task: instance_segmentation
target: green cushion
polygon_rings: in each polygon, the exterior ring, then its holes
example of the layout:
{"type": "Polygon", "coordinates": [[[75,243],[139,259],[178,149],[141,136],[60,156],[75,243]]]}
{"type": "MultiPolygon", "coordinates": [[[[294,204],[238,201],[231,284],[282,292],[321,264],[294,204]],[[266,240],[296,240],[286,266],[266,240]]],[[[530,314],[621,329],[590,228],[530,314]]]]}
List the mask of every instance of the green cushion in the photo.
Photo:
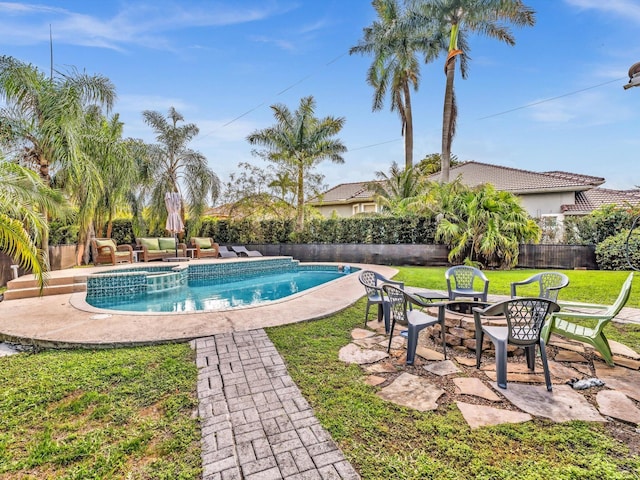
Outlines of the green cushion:
{"type": "Polygon", "coordinates": [[[211,241],[209,238],[203,237],[192,237],[192,241],[201,249],[210,249],[212,248],[211,241]]]}
{"type": "Polygon", "coordinates": [[[164,237],[158,239],[159,245],[159,250],[175,249],[176,245],[176,241],[173,237],[169,237],[169,238],[164,237]]]}
{"type": "Polygon", "coordinates": [[[109,246],[113,248],[113,250],[116,250],[116,245],[114,240],[112,239],[106,239],[100,240],[96,239],[96,245],[98,248],[103,247],[109,246]]]}
{"type": "Polygon", "coordinates": [[[137,238],[138,241],[141,246],[145,247],[149,250],[159,250],[159,243],[157,238],[137,238]]]}

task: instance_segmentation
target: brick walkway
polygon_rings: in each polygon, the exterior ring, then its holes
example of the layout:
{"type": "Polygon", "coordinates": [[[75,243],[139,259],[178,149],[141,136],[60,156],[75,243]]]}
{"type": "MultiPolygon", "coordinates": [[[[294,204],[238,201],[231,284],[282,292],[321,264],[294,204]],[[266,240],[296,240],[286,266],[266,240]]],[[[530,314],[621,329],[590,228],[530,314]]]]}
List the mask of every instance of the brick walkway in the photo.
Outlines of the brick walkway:
{"type": "Polygon", "coordinates": [[[359,475],[347,461],[328,433],[319,423],[312,409],[288,374],[283,360],[263,329],[242,332],[226,333],[194,340],[192,344],[197,353],[199,414],[202,420],[202,455],[204,480],[227,480],[236,479],[255,480],[360,479],[359,475]]]}

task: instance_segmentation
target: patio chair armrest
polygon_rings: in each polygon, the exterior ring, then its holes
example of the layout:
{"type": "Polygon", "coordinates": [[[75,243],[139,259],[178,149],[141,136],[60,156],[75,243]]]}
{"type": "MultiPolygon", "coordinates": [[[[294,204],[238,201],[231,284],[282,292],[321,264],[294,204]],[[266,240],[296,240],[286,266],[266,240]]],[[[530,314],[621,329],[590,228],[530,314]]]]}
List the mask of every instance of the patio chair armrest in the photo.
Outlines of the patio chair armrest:
{"type": "Polygon", "coordinates": [[[529,278],[521,281],[511,282],[510,287],[511,293],[511,297],[515,297],[517,296],[516,292],[518,286],[521,286],[533,283],[536,279],[535,277],[531,277],[529,278]]]}
{"type": "Polygon", "coordinates": [[[562,320],[573,319],[595,320],[599,320],[603,318],[603,316],[598,314],[593,313],[589,313],[569,311],[565,311],[561,310],[552,314],[553,318],[564,319],[562,320]]]}
{"type": "MultiPolygon", "coordinates": [[[[608,305],[596,304],[583,303],[577,302],[570,302],[557,302],[559,306],[563,309],[568,309],[579,308],[599,310],[606,310],[610,307],[608,305]]],[[[556,288],[562,288],[561,286],[556,288]]]]}
{"type": "Polygon", "coordinates": [[[131,245],[127,244],[122,244],[117,246],[117,250],[120,251],[127,251],[132,253],[133,251],[131,245]]]}

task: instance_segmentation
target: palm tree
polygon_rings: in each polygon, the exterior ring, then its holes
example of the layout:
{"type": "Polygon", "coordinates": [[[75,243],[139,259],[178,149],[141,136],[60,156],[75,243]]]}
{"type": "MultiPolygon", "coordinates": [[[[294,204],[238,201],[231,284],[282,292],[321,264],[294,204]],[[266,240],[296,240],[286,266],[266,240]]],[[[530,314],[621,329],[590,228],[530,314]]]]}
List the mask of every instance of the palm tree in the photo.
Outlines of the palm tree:
{"type": "Polygon", "coordinates": [[[515,45],[515,39],[508,27],[500,22],[507,22],[519,26],[533,26],[535,22],[535,12],[524,4],[521,0],[414,0],[414,4],[423,16],[424,21],[435,21],[449,32],[448,53],[445,65],[446,83],[443,114],[441,182],[449,182],[450,154],[456,124],[457,114],[454,86],[455,68],[457,59],[460,55],[460,68],[462,77],[466,79],[469,49],[466,38],[467,33],[477,34],[502,41],[511,46],[515,45]]]}
{"type": "Polygon", "coordinates": [[[95,165],[101,188],[97,191],[82,189],[78,193],[81,197],[78,207],[79,238],[78,243],[78,264],[82,258],[88,263],[88,246],[93,234],[103,237],[103,226],[106,222],[106,237],[111,237],[112,224],[118,210],[123,209],[128,210],[130,193],[137,187],[141,174],[134,152],[131,140],[122,139],[123,125],[117,114],[110,118],[104,117],[98,109],[92,107],[87,110],[85,117],[84,135],[82,137],[82,150],[95,165]]]}
{"type": "MultiPolygon", "coordinates": [[[[107,78],[99,75],[93,76],[74,72],[49,78],[33,66],[7,56],[0,56],[0,96],[7,105],[0,110],[0,122],[3,126],[1,140],[12,149],[14,157],[19,161],[36,169],[47,186],[51,183],[51,169],[64,170],[67,184],[84,189],[101,189],[93,162],[81,150],[85,106],[96,104],[110,109],[115,99],[115,88],[107,78]]],[[[43,250],[48,250],[48,233],[45,228],[41,239],[43,250]]]]}
{"type": "Polygon", "coordinates": [[[425,184],[423,178],[415,168],[400,169],[396,162],[393,162],[389,170],[389,175],[382,171],[376,172],[377,182],[372,182],[367,185],[367,189],[373,192],[377,203],[390,212],[390,213],[404,215],[411,212],[412,205],[420,194],[424,192],[425,184]]]}
{"type": "Polygon", "coordinates": [[[294,171],[296,176],[296,231],[302,231],[304,223],[305,181],[313,178],[313,168],[323,160],[328,159],[335,163],[345,163],[341,154],[345,152],[346,148],[340,140],[332,138],[339,133],[343,126],[345,121],[344,117],[335,117],[329,116],[319,119],[315,117],[315,102],[312,96],[301,98],[299,108],[293,113],[286,106],[279,104],[271,106],[277,125],[260,130],[255,131],[246,138],[251,145],[262,145],[268,149],[257,154],[279,165],[283,165],[284,169],[294,171]]]}
{"type": "Polygon", "coordinates": [[[0,158],[0,250],[10,256],[23,268],[32,272],[43,287],[49,267],[46,251],[38,248],[37,244],[44,235],[48,228],[47,220],[40,211],[43,206],[49,211],[56,212],[61,215],[66,209],[66,202],[61,193],[46,186],[40,179],[37,173],[27,168],[0,158]]]}
{"type": "MultiPolygon", "coordinates": [[[[427,176],[432,175],[441,171],[442,164],[441,157],[441,153],[433,153],[425,156],[425,158],[416,164],[416,168],[422,175],[427,176]]],[[[456,155],[450,155],[450,167],[456,166],[461,163],[458,159],[456,155]]]]}
{"type": "MultiPolygon", "coordinates": [[[[441,240],[451,247],[448,260],[453,263],[462,260],[468,264],[481,264],[505,268],[512,268],[517,262],[520,243],[539,240],[541,233],[539,225],[529,217],[516,196],[508,192],[498,191],[490,183],[458,193],[453,197],[447,196],[452,201],[444,211],[438,223],[435,239],[441,240]]],[[[450,184],[443,184],[443,191],[450,191],[446,186],[450,184]]]]}
{"type": "Polygon", "coordinates": [[[290,171],[283,171],[275,173],[275,178],[268,184],[269,188],[277,189],[280,194],[280,198],[283,202],[287,202],[287,193],[295,192],[296,182],[292,177],[290,171]]]}
{"type": "Polygon", "coordinates": [[[143,111],[144,121],[155,130],[157,143],[149,147],[149,161],[152,175],[154,179],[150,192],[151,202],[150,207],[151,231],[159,229],[166,216],[164,196],[166,192],[179,192],[182,199],[181,218],[185,221],[185,200],[189,217],[196,220],[190,227],[195,230],[209,200],[214,203],[219,193],[220,183],[219,178],[208,165],[206,157],[200,153],[187,147],[188,143],[200,133],[198,127],[192,123],[178,125],[179,122],[184,122],[184,117],[171,106],[167,118],[157,111],[143,111]]]}
{"type": "Polygon", "coordinates": [[[391,111],[397,111],[401,120],[401,132],[405,140],[405,168],[411,168],[413,164],[413,121],[411,99],[411,88],[417,92],[420,74],[418,53],[425,52],[427,60],[434,59],[439,50],[435,41],[430,40],[428,33],[428,22],[422,22],[417,25],[409,22],[409,14],[400,7],[398,0],[374,0],[372,4],[378,15],[378,20],[368,27],[364,28],[364,37],[358,44],[350,49],[350,55],[355,53],[373,55],[374,59],[367,73],[367,82],[374,88],[373,111],[379,110],[383,107],[385,95],[389,92],[391,99],[391,111]]]}

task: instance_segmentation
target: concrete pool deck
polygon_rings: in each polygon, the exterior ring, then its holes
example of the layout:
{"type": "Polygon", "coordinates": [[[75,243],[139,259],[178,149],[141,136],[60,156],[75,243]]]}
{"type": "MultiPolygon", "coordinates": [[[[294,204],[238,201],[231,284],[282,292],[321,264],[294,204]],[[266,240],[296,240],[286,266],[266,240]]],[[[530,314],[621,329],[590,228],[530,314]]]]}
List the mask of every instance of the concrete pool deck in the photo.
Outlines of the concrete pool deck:
{"type": "MultiPolygon", "coordinates": [[[[97,309],[84,302],[85,292],[0,301],[0,340],[46,347],[109,347],[131,345],[141,345],[173,341],[186,341],[218,334],[245,331],[326,317],[351,306],[365,294],[356,272],[334,281],[305,291],[284,299],[259,306],[218,311],[150,314],[138,312],[120,312],[97,309]]],[[[130,264],[118,267],[92,267],[50,272],[53,278],[71,274],[80,277],[108,270],[132,268],[130,264]]],[[[374,270],[388,278],[392,277],[398,271],[390,267],[377,265],[350,264],[355,267],[374,270]]]]}

